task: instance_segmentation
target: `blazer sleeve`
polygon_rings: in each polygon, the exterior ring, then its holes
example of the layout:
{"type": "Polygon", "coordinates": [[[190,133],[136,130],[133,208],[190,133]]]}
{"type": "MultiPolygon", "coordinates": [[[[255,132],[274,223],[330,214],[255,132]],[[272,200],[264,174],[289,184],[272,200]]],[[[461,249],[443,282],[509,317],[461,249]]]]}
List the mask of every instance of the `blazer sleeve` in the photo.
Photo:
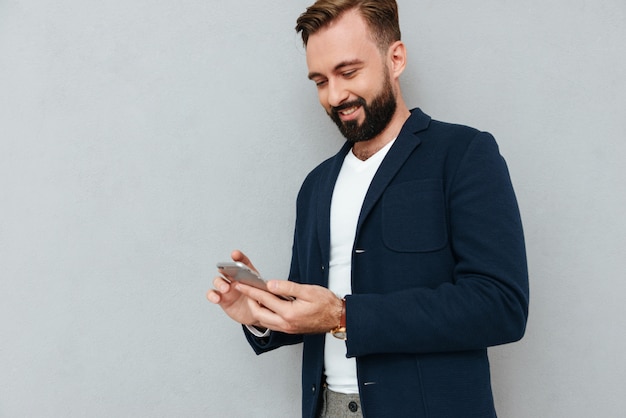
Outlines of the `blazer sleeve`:
{"type": "Polygon", "coordinates": [[[270,351],[283,346],[297,344],[302,342],[302,335],[290,335],[279,332],[271,331],[269,337],[255,337],[244,325],[243,329],[246,337],[249,343],[257,355],[270,351]]]}
{"type": "MultiPolygon", "coordinates": [[[[454,258],[453,278],[441,278],[437,287],[418,287],[388,294],[357,294],[346,297],[347,327],[348,332],[347,349],[348,357],[387,353],[421,353],[457,351],[479,349],[515,341],[523,337],[528,313],[528,278],[525,248],[520,215],[507,167],[492,136],[486,133],[478,133],[468,146],[448,184],[447,197],[450,249],[454,258]]],[[[381,268],[378,280],[393,280],[393,277],[385,277],[381,268]]]]}

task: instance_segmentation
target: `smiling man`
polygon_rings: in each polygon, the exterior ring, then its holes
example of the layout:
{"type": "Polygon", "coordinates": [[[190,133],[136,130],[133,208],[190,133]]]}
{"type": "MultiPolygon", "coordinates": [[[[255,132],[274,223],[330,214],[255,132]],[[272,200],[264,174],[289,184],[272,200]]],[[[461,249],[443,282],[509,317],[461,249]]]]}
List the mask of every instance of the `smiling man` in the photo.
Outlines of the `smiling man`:
{"type": "MultiPolygon", "coordinates": [[[[406,67],[406,51],[400,36],[395,0],[319,0],[300,16],[296,27],[305,44],[309,77],[316,85],[319,101],[347,140],[337,155],[319,165],[305,179],[297,199],[297,216],[289,281],[271,280],[266,291],[216,277],[207,298],[244,326],[246,337],[258,354],[289,344],[303,343],[302,417],[496,417],[486,348],[515,341],[523,337],[528,311],[528,282],[524,240],[519,212],[506,165],[492,136],[472,128],[435,121],[418,109],[409,110],[403,99],[399,79],[406,67]]],[[[255,268],[244,254],[234,250],[232,258],[255,268]]]]}

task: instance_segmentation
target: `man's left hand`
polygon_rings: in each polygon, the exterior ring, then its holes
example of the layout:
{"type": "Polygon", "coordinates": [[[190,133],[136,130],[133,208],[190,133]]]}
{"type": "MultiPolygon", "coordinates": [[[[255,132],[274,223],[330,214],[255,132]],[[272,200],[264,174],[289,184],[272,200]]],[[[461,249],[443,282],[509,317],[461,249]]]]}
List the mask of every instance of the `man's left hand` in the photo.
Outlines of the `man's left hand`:
{"type": "Polygon", "coordinates": [[[336,295],[326,288],[315,285],[306,285],[284,280],[269,280],[268,285],[269,293],[241,283],[236,283],[235,288],[240,292],[255,300],[259,303],[259,309],[254,313],[261,326],[276,331],[292,334],[306,334],[325,333],[338,326],[340,321],[342,310],[342,301],[336,295]],[[286,300],[274,297],[274,295],[296,298],[293,300],[286,300]]]}

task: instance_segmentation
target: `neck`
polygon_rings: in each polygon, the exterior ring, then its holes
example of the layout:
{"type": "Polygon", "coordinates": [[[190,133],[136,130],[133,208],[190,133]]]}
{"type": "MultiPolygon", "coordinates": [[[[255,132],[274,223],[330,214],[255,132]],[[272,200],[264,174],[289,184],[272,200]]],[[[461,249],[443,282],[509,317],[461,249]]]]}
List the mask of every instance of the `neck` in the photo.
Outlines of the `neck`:
{"type": "Polygon", "coordinates": [[[391,141],[398,136],[404,124],[411,114],[409,110],[403,103],[397,110],[389,124],[379,135],[367,141],[358,142],[353,145],[352,152],[360,160],[365,161],[380,150],[391,141]]]}

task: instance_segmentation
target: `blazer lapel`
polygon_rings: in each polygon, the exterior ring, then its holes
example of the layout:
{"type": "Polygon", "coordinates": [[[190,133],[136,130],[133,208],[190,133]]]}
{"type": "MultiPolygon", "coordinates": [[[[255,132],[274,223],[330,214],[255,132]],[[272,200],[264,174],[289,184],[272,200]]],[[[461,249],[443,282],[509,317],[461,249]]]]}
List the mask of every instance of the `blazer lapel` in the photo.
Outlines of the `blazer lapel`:
{"type": "Polygon", "coordinates": [[[427,129],[431,119],[419,109],[414,109],[409,118],[403,127],[395,142],[382,162],[371,183],[367,193],[362,207],[357,226],[357,234],[366,218],[389,184],[413,151],[421,142],[416,134],[420,131],[427,129]]]}
{"type": "Polygon", "coordinates": [[[321,255],[326,274],[323,276],[327,286],[327,270],[330,258],[330,211],[332,196],[335,184],[347,153],[351,148],[351,144],[346,142],[339,152],[332,158],[330,168],[320,178],[317,188],[317,230],[321,255]]]}

